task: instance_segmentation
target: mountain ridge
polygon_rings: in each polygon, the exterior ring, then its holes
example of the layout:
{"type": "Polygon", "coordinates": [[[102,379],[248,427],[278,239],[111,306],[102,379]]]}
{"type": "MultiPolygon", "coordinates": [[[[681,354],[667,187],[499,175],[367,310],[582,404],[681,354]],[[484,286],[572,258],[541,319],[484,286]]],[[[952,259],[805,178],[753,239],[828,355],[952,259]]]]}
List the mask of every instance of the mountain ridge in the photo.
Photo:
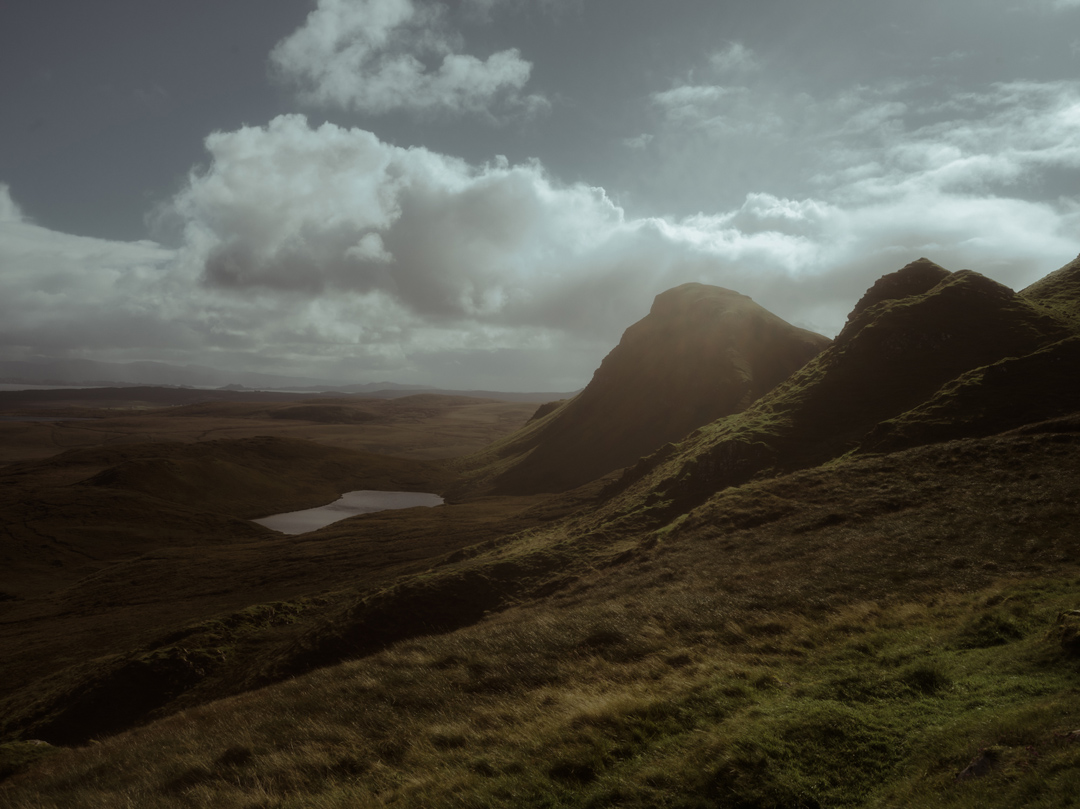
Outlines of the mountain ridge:
{"type": "Polygon", "coordinates": [[[744,408],[780,382],[831,342],[826,337],[792,326],[738,292],[698,283],[687,283],[657,295],[648,315],[626,329],[618,345],[606,356],[583,391],[558,407],[545,407],[550,411],[472,462],[488,478],[480,485],[502,495],[566,490],[630,464],[665,443],[678,440],[697,427],[744,408]]]}
{"type": "MultiPolygon", "coordinates": [[[[1027,356],[1078,333],[1071,321],[1026,300],[1022,295],[967,269],[942,275],[923,258],[880,280],[864,297],[833,344],[744,411],[701,428],[679,445],[677,453],[664,449],[624,476],[624,482],[652,492],[682,493],[694,500],[725,486],[738,485],[762,474],[776,474],[820,464],[854,450],[876,425],[916,408],[957,377],[1008,358],[1027,356]],[[667,468],[663,482],[642,469],[667,468]],[[897,297],[879,294],[884,290],[898,290],[897,297]]],[[[1014,413],[1013,424],[1037,411],[1014,413]]],[[[941,441],[953,436],[948,428],[941,428],[941,441]]]]}

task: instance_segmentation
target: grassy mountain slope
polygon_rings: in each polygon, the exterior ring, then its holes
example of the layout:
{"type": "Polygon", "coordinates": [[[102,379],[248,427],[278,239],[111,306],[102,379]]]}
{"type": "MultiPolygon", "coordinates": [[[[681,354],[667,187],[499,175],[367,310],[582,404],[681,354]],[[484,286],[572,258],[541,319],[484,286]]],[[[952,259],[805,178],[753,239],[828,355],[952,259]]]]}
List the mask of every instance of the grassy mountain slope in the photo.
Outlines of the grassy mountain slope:
{"type": "Polygon", "coordinates": [[[668,442],[678,440],[695,428],[742,409],[790,375],[829,343],[827,338],[793,327],[741,294],[721,288],[691,282],[658,295],[648,316],[627,329],[617,347],[606,357],[588,386],[575,398],[469,461],[481,489],[515,494],[569,489],[629,464],[668,442]]]}
{"type": "Polygon", "coordinates": [[[1071,337],[1021,357],[1008,357],[965,373],[944,385],[927,401],[893,419],[883,421],[867,434],[858,447],[861,452],[882,452],[961,437],[991,435],[1033,421],[1051,418],[1080,410],[1080,337],[1071,337]]]}
{"type": "Polygon", "coordinates": [[[429,566],[431,559],[485,539],[553,519],[569,506],[545,507],[546,498],[484,499],[452,509],[423,509],[367,515],[354,529],[350,519],[293,540],[243,519],[282,509],[320,505],[351,489],[441,490],[448,480],[443,464],[391,458],[288,439],[260,437],[195,443],[130,444],[69,451],[45,460],[8,465],[0,477],[4,561],[0,607],[0,734],[51,727],[40,735],[75,741],[128,726],[199,683],[213,668],[224,682],[235,678],[218,670],[246,643],[244,653],[258,657],[259,633],[286,633],[300,613],[312,614],[327,602],[319,595],[333,588],[365,588],[429,566]],[[183,645],[212,650],[189,655],[183,645]],[[247,614],[248,606],[271,603],[247,614]]]}
{"type": "Polygon", "coordinates": [[[8,656],[0,664],[4,692],[0,697],[0,738],[27,735],[65,744],[80,743],[179,709],[250,688],[267,661],[295,643],[297,635],[333,621],[343,602],[390,587],[398,578],[426,571],[437,560],[479,542],[549,522],[564,513],[541,498],[495,499],[444,509],[419,509],[363,515],[303,536],[215,546],[201,545],[149,553],[119,563],[40,599],[9,602],[2,611],[0,641],[8,656]]]}
{"type": "MultiPolygon", "coordinates": [[[[744,411],[700,428],[679,446],[663,449],[624,473],[620,486],[629,487],[629,497],[667,503],[678,512],[719,489],[748,481],[757,476],[818,465],[857,448],[880,423],[918,408],[956,378],[1009,357],[1024,357],[1075,334],[1075,324],[968,269],[951,274],[922,259],[879,281],[861,301],[832,345],[744,411]],[[901,297],[881,296],[881,290],[900,290],[901,297]]],[[[1045,417],[1046,408],[1034,397],[1034,410],[1020,409],[1012,415],[1012,424],[1045,417]]],[[[1021,378],[1003,387],[1012,392],[1024,390],[1021,378]]],[[[945,426],[937,437],[964,434],[945,426]]],[[[987,407],[991,405],[995,391],[988,391],[987,407]]]]}
{"type": "Polygon", "coordinates": [[[1020,292],[1022,296],[1075,320],[1080,320],[1080,255],[1076,259],[1032,284],[1020,292]]]}

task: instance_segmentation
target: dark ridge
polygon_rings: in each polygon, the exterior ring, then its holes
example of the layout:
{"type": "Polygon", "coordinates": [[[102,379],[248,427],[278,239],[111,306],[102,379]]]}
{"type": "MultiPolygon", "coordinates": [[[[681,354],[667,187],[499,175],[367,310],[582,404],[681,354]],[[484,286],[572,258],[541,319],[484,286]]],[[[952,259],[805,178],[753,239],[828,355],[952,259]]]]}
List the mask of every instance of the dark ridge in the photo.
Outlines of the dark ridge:
{"type": "Polygon", "coordinates": [[[864,311],[874,305],[883,301],[904,298],[925,293],[949,276],[950,272],[924,257],[912,262],[895,272],[884,275],[867,290],[849,314],[847,321],[849,323],[864,311]]]}
{"type": "Polygon", "coordinates": [[[944,385],[929,400],[897,417],[878,424],[859,445],[862,452],[890,452],[905,448],[961,438],[993,435],[1025,424],[1056,418],[1080,410],[1080,337],[1072,337],[1021,357],[1007,357],[995,363],[969,371],[944,385]]]}
{"type": "MultiPolygon", "coordinates": [[[[856,448],[881,421],[897,417],[931,399],[943,386],[965,373],[1011,357],[1023,357],[1068,337],[1071,331],[1063,319],[980,274],[965,270],[946,275],[930,289],[900,297],[884,297],[853,316],[835,342],[780,386],[743,412],[708,427],[684,446],[676,472],[670,468],[657,472],[667,480],[646,476],[642,485],[650,488],[649,498],[667,503],[672,513],[680,512],[721,489],[764,476],[818,465],[856,448]]],[[[917,290],[941,269],[927,262],[908,273],[923,280],[908,287],[917,290]]],[[[937,431],[934,440],[946,440],[952,436],[947,428],[937,431]]],[[[1009,425],[1025,417],[1014,414],[1009,425]]],[[[905,284],[893,284],[894,292],[905,284]]]]}
{"type": "Polygon", "coordinates": [[[777,385],[829,344],[828,338],[792,326],[743,295],[718,287],[691,282],[667,291],[656,297],[649,315],[626,330],[619,344],[606,356],[587,388],[547,418],[536,421],[471,462],[487,478],[475,488],[505,494],[565,491],[631,464],[666,443],[680,440],[696,428],[744,408],[777,385]]]}
{"type": "Polygon", "coordinates": [[[539,420],[554,412],[560,407],[568,401],[564,399],[545,403],[539,406],[530,418],[528,423],[539,420]]]}
{"type": "Polygon", "coordinates": [[[1027,299],[1035,301],[1075,320],[1080,320],[1080,255],[1076,259],[1025,288],[1019,294],[1027,299]]]}

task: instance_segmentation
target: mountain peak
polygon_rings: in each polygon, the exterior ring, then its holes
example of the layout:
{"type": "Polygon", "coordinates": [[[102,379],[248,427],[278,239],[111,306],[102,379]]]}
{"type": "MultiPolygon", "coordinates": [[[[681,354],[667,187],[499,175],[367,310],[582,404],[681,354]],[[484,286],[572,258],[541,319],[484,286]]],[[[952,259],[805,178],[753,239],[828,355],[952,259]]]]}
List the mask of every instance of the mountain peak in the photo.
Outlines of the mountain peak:
{"type": "MultiPolygon", "coordinates": [[[[970,269],[950,272],[923,258],[883,277],[868,290],[836,340],[783,383],[745,409],[681,445],[675,462],[660,453],[641,468],[657,471],[650,476],[627,475],[626,485],[664,493],[657,498],[681,502],[680,509],[722,488],[743,483],[766,470],[787,471],[817,465],[853,449],[909,445],[920,440],[942,440],[956,434],[976,434],[1066,413],[1078,397],[1073,360],[1077,350],[1075,332],[1058,312],[970,269]]],[[[1068,302],[1067,285],[1080,281],[1080,262],[1072,263],[1047,285],[1062,302],[1068,302]]]]}
{"type": "Polygon", "coordinates": [[[567,490],[632,463],[666,443],[679,440],[698,427],[741,410],[788,377],[830,343],[829,339],[789,324],[738,292],[700,283],[687,283],[657,295],[648,315],[627,329],[618,345],[605,357],[589,385],[575,398],[533,422],[499,446],[494,463],[499,469],[493,489],[505,493],[567,490]]]}
{"type": "Polygon", "coordinates": [[[733,305],[739,305],[743,302],[752,303],[752,299],[735,291],[721,287],[708,285],[696,282],[689,282],[660,293],[655,298],[649,314],[655,317],[678,317],[691,316],[696,312],[714,315],[718,308],[733,305]]]}
{"type": "Polygon", "coordinates": [[[1045,306],[1067,317],[1080,320],[1080,255],[1074,260],[1023,289],[1019,294],[1025,298],[1045,306]]]}
{"type": "Polygon", "coordinates": [[[922,257],[894,272],[883,275],[867,290],[852,310],[847,319],[847,323],[851,324],[865,311],[875,305],[884,301],[904,298],[925,293],[949,276],[950,272],[927,258],[922,257]]]}

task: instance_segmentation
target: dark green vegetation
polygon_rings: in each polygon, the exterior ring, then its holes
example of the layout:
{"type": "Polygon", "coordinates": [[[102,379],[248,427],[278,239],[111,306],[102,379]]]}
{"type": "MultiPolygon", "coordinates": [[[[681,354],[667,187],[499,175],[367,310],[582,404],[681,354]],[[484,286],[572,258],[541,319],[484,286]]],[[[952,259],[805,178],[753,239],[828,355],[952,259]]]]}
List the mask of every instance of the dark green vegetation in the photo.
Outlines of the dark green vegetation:
{"type": "MultiPolygon", "coordinates": [[[[605,371],[577,398],[532,421],[488,451],[448,463],[384,458],[306,442],[234,438],[175,445],[90,449],[7,467],[1,480],[13,492],[97,492],[160,506],[163,539],[174,509],[193,520],[196,488],[205,483],[205,514],[187,537],[153,547],[145,530],[130,554],[88,534],[65,533],[63,512],[46,526],[53,546],[111,549],[89,573],[0,602],[0,642],[6,652],[0,720],[1,805],[38,806],[568,806],[597,807],[1068,806],[1080,795],[1080,398],[1076,382],[1080,265],[1074,263],[1018,294],[967,270],[952,274],[922,259],[880,280],[857,305],[838,339],[777,385],[731,397],[725,412],[626,467],[567,492],[564,473],[545,478],[546,459],[529,470],[530,496],[482,496],[528,459],[499,448],[544,444],[543,424],[571,424],[608,381],[605,371]],[[337,481],[378,479],[455,493],[451,506],[357,517],[296,539],[280,539],[244,522],[263,497],[281,497],[280,462],[300,499],[337,481]]],[[[695,289],[691,334],[732,299],[695,289]]],[[[671,333],[669,367],[690,367],[701,342],[671,333]]],[[[724,378],[727,386],[764,378],[768,350],[753,372],[724,378]]],[[[633,366],[634,329],[611,356],[633,366]]],[[[638,413],[657,419],[652,399],[642,397],[638,413]]],[[[619,424],[634,424],[634,408],[625,402],[619,424]]],[[[735,340],[753,318],[723,332],[735,340]]],[[[639,369],[666,366],[642,357],[639,369]]]]}

